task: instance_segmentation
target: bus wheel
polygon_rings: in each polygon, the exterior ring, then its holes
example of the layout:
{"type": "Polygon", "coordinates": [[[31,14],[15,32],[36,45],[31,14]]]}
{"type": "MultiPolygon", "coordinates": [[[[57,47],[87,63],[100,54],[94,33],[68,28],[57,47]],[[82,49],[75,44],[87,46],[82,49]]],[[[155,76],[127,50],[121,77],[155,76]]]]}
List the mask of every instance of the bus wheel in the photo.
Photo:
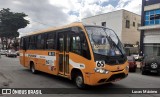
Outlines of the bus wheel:
{"type": "Polygon", "coordinates": [[[32,61],[30,68],[31,72],[34,74],[38,73],[37,72],[35,69],[35,66],[33,62],[32,61]]]}
{"type": "Polygon", "coordinates": [[[85,86],[84,81],[82,74],[78,74],[75,78],[75,83],[78,88],[82,89],[86,88],[86,84],[85,86]]]}

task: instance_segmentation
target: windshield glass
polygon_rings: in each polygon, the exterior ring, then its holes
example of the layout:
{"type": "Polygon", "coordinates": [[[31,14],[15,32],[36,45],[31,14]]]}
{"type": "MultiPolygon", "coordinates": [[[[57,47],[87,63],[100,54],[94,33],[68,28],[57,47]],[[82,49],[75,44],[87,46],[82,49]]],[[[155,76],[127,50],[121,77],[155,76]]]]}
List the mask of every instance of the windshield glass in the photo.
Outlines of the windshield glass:
{"type": "Polygon", "coordinates": [[[90,26],[86,26],[86,29],[91,43],[94,53],[103,55],[112,56],[124,55],[125,53],[122,45],[119,39],[113,30],[107,28],[90,26]]]}

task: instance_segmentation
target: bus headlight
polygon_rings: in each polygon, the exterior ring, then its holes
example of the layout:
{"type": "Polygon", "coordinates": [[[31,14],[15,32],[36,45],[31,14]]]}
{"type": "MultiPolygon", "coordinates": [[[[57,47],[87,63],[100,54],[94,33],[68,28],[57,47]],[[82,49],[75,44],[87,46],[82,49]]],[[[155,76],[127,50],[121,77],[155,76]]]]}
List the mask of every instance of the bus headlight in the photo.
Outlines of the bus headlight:
{"type": "Polygon", "coordinates": [[[126,70],[129,71],[129,66],[126,66],[126,70]]]}
{"type": "Polygon", "coordinates": [[[95,68],[95,70],[94,68],[95,72],[103,74],[105,74],[109,73],[109,71],[103,68],[95,68]]]}

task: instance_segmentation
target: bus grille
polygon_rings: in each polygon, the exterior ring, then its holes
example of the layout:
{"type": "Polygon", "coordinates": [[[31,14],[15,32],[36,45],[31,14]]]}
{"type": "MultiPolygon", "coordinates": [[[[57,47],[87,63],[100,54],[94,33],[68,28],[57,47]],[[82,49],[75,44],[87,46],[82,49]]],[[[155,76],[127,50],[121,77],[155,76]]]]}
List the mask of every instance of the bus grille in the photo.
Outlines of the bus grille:
{"type": "Polygon", "coordinates": [[[121,79],[126,77],[125,73],[118,73],[120,74],[115,74],[110,77],[106,82],[114,81],[115,80],[119,78],[121,79]]]}
{"type": "Polygon", "coordinates": [[[126,73],[118,73],[120,74],[116,74],[112,75],[108,80],[107,78],[99,80],[98,83],[101,83],[114,81],[119,78],[122,79],[126,77],[127,75],[124,74],[126,73]]]}

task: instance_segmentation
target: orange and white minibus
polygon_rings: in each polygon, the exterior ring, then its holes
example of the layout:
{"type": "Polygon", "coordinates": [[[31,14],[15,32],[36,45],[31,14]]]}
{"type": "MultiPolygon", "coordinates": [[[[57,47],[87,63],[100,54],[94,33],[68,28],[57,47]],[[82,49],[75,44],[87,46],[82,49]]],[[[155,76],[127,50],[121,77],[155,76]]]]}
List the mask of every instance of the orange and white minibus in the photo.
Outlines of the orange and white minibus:
{"type": "Polygon", "coordinates": [[[40,71],[55,75],[64,77],[70,79],[74,81],[78,88],[83,88],[87,85],[98,85],[112,82],[120,80],[127,77],[129,68],[126,55],[123,47],[121,42],[114,31],[108,28],[99,26],[88,25],[84,25],[81,23],[73,23],[66,26],[48,29],[31,33],[31,34],[21,37],[20,44],[20,64],[30,69],[32,73],[36,73],[36,71],[40,71]]]}

